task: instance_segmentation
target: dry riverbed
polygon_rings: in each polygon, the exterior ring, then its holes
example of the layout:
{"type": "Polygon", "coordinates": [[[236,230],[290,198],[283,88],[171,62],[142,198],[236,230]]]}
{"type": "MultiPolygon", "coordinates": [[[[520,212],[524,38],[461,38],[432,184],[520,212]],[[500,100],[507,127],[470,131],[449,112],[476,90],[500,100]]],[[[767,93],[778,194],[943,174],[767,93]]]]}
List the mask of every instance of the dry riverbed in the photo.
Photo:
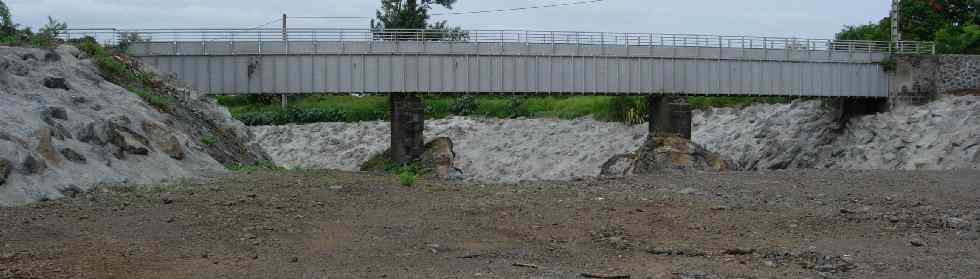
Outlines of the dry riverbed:
{"type": "Polygon", "coordinates": [[[948,171],[926,172],[803,170],[772,172],[712,174],[668,174],[620,179],[525,183],[515,185],[450,184],[424,180],[414,187],[400,187],[395,177],[336,171],[264,171],[234,174],[206,181],[188,181],[153,189],[144,187],[104,188],[72,197],[15,208],[0,208],[0,278],[588,278],[763,278],[973,278],[980,270],[980,243],[977,239],[977,223],[980,216],[980,171],[948,171]]]}

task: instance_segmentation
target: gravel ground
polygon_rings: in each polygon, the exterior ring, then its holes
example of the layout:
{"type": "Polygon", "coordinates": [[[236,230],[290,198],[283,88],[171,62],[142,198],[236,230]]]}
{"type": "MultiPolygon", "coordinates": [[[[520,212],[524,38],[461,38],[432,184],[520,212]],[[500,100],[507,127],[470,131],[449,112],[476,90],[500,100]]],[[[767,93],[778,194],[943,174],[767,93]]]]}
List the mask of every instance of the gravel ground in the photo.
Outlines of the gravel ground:
{"type": "Polygon", "coordinates": [[[0,278],[585,278],[591,276],[647,278],[974,278],[980,270],[980,242],[976,241],[980,202],[980,171],[872,171],[798,170],[790,171],[715,174],[675,173],[610,180],[523,183],[518,185],[453,184],[424,180],[414,187],[399,187],[395,177],[336,171],[265,171],[235,174],[206,181],[189,181],[161,187],[102,188],[68,198],[21,207],[0,209],[0,278]]]}

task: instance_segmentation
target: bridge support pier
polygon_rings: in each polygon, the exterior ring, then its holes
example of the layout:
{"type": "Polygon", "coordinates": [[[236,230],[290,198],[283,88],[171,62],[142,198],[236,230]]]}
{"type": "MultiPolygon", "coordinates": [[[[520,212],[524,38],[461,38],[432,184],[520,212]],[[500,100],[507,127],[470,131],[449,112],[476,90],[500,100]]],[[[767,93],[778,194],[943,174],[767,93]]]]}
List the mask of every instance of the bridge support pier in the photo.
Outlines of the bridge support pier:
{"type": "Polygon", "coordinates": [[[424,125],[424,106],[422,98],[412,93],[393,93],[389,95],[391,137],[390,150],[391,160],[402,165],[420,159],[424,152],[424,139],[423,135],[424,125]]]}
{"type": "Polygon", "coordinates": [[[650,136],[660,137],[669,136],[676,136],[691,140],[692,113],[687,101],[686,97],[666,96],[657,95],[647,97],[649,132],[650,136]]]}

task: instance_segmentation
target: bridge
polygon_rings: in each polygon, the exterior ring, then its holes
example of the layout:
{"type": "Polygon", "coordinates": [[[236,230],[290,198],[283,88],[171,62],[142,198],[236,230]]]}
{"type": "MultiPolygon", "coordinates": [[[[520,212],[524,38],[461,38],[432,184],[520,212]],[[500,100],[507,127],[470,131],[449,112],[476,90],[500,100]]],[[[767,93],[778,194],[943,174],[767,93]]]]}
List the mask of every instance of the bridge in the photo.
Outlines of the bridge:
{"type": "MultiPolygon", "coordinates": [[[[128,53],[189,84],[193,89],[210,94],[260,94],[351,93],[374,94],[413,92],[439,94],[524,94],[650,95],[654,94],[857,97],[887,97],[889,77],[880,64],[893,54],[934,53],[934,44],[917,42],[843,41],[821,39],[669,34],[494,30],[441,31],[425,30],[315,29],[163,29],[113,30],[101,34],[116,42],[129,38],[128,53]]],[[[70,30],[68,38],[93,34],[84,30],[70,30]]]]}
{"type": "Polygon", "coordinates": [[[895,54],[935,54],[934,43],[907,41],[900,42],[677,34],[499,30],[442,31],[438,30],[302,29],[73,29],[62,35],[68,39],[92,36],[109,44],[126,46],[127,53],[188,84],[190,88],[213,95],[264,94],[378,94],[391,96],[392,148],[396,160],[402,162],[422,154],[422,102],[417,94],[588,95],[627,95],[648,96],[651,132],[677,134],[690,138],[690,110],[676,96],[698,95],[719,96],[779,96],[846,97],[845,111],[875,110],[864,103],[854,101],[855,96],[883,100],[894,92],[891,75],[884,69],[895,54]]]}

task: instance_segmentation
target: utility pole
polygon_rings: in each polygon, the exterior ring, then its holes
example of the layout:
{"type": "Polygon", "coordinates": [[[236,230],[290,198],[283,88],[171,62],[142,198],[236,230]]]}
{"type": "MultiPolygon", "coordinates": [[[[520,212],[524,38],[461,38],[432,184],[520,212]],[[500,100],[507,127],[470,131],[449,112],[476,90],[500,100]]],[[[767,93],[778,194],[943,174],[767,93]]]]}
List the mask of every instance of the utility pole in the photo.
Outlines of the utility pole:
{"type": "MultiPolygon", "coordinates": [[[[289,51],[288,39],[287,24],[287,14],[283,13],[282,18],[282,38],[283,44],[284,52],[288,57],[289,51]]],[[[283,93],[280,94],[281,98],[281,107],[284,112],[287,108],[287,104],[288,98],[284,91],[283,93]]],[[[286,78],[288,84],[288,77],[287,79],[286,78]]]]}
{"type": "Polygon", "coordinates": [[[891,33],[892,41],[897,42],[902,41],[900,28],[901,16],[901,0],[893,0],[891,11],[891,33]]]}

